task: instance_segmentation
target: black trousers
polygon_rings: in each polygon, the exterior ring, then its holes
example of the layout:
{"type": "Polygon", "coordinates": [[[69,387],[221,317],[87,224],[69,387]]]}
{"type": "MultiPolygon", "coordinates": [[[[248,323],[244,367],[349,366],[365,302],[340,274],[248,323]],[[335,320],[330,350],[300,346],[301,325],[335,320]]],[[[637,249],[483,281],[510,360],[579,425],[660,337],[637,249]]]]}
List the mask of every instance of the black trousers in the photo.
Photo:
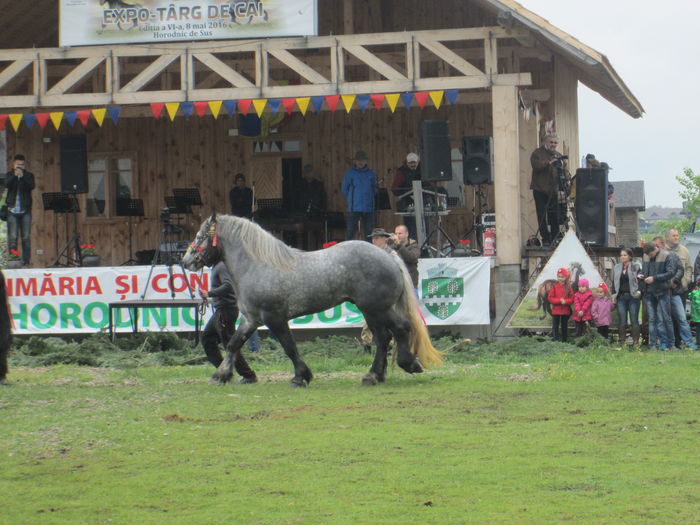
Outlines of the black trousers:
{"type": "Polygon", "coordinates": [[[609,335],[609,326],[598,326],[597,329],[598,333],[603,337],[607,339],[608,339],[609,335]]]}
{"type": "MultiPolygon", "coordinates": [[[[218,367],[223,361],[222,355],[219,349],[219,344],[222,344],[225,349],[235,332],[235,324],[239,313],[237,308],[218,308],[214,313],[203,330],[201,336],[201,342],[208,360],[213,366],[218,367]]],[[[255,372],[249,367],[239,350],[234,361],[234,366],[237,373],[243,377],[255,377],[255,372]]]]}
{"type": "Polygon", "coordinates": [[[575,321],[575,333],[576,337],[581,337],[586,331],[586,321],[575,321]]]}
{"type": "Polygon", "coordinates": [[[556,315],[552,314],[552,336],[554,341],[561,341],[566,342],[568,337],[568,322],[571,315],[556,315]]]}
{"type": "Polygon", "coordinates": [[[543,245],[547,246],[551,244],[557,236],[559,232],[559,223],[560,219],[557,195],[550,195],[539,191],[533,190],[533,195],[535,203],[538,223],[538,229],[543,245]]]}

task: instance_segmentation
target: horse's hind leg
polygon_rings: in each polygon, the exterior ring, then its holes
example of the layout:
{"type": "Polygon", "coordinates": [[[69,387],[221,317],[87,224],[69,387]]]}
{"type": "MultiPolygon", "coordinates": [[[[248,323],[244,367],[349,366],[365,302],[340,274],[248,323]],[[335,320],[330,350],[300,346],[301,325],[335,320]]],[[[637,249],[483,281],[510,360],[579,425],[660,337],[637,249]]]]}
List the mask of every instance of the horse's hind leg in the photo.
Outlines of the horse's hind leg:
{"type": "Polygon", "coordinates": [[[305,387],[310,383],[313,377],[312,373],[300,356],[294,339],[288,325],[287,321],[278,319],[274,320],[265,317],[265,323],[275,334],[278,338],[286,354],[292,362],[294,367],[294,376],[291,382],[291,387],[305,387]]]}

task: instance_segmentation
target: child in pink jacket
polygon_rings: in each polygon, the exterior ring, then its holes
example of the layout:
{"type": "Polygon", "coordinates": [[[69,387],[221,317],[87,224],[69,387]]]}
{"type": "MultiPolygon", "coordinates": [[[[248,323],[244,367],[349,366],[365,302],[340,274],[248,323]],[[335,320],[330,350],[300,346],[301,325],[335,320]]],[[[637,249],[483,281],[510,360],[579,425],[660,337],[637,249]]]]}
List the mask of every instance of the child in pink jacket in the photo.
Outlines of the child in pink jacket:
{"type": "Polygon", "coordinates": [[[609,327],[612,321],[612,317],[611,313],[614,308],[613,304],[609,297],[607,285],[604,283],[600,283],[594,292],[594,299],[591,308],[591,316],[597,328],[598,333],[607,339],[609,335],[609,327]]]}
{"type": "Polygon", "coordinates": [[[574,307],[573,316],[576,327],[576,337],[580,337],[585,333],[587,322],[592,320],[591,310],[593,299],[593,295],[589,288],[589,280],[585,279],[579,279],[578,286],[578,290],[574,295],[574,307]]]}

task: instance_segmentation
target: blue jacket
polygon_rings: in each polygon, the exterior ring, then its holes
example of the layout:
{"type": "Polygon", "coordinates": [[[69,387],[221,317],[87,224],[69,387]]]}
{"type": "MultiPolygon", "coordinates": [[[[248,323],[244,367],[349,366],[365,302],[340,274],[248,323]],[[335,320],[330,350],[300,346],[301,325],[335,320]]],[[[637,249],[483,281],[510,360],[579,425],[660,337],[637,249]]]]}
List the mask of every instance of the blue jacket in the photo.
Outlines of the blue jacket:
{"type": "Polygon", "coordinates": [[[376,176],[374,171],[367,168],[360,170],[353,166],[352,168],[346,171],[342,184],[342,192],[346,199],[349,212],[373,212],[375,199],[376,187],[376,176]]]}

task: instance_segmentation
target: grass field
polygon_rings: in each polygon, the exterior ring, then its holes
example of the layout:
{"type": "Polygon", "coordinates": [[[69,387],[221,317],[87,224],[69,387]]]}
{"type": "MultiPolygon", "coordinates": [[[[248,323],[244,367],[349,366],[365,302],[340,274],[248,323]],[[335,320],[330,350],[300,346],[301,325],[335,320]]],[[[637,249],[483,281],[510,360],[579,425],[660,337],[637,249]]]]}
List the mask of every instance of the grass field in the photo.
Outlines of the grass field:
{"type": "Polygon", "coordinates": [[[0,387],[1,523],[254,523],[269,524],[302,523],[693,523],[700,514],[700,461],[699,457],[700,353],[636,352],[602,347],[586,348],[522,339],[499,344],[454,347],[443,368],[413,377],[393,368],[385,385],[361,388],[360,379],[371,359],[353,348],[344,357],[321,351],[306,352],[308,363],[317,375],[308,389],[290,389],[290,365],[274,349],[254,360],[260,384],[215,386],[208,383],[211,366],[142,366],[134,368],[103,368],[66,365],[12,367],[8,385],[0,387]]]}

